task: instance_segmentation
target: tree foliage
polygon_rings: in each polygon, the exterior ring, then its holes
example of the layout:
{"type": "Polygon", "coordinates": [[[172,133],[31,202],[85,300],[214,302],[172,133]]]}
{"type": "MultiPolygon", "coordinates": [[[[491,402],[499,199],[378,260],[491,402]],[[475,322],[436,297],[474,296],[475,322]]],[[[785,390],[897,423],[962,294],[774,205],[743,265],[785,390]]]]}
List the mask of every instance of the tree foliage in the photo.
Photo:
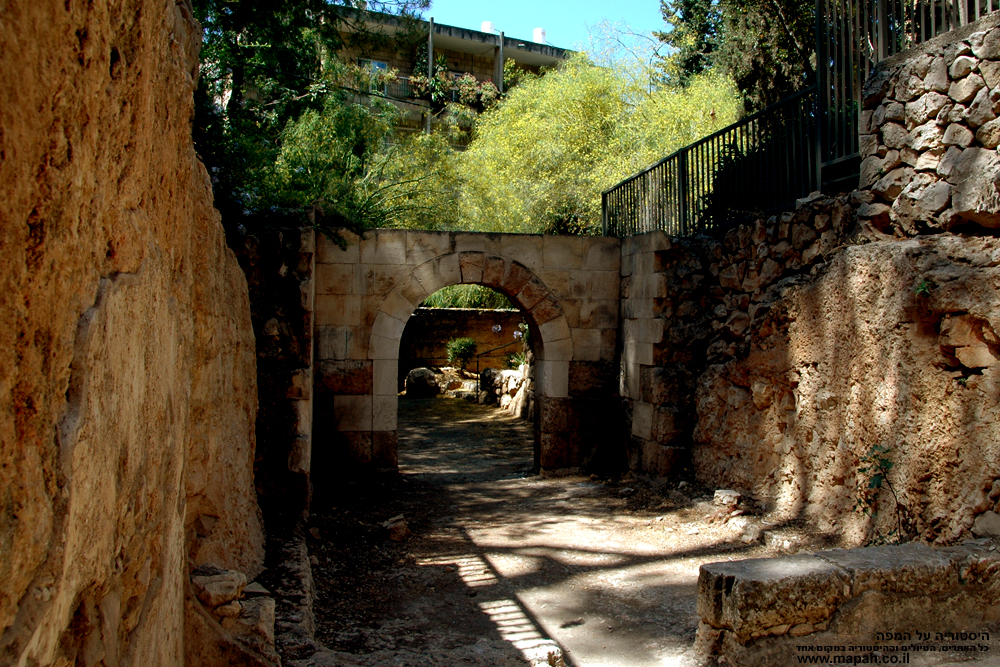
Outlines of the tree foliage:
{"type": "Polygon", "coordinates": [[[813,83],[815,66],[814,27],[814,3],[806,0],[661,0],[661,13],[669,29],[657,34],[674,51],[660,63],[668,79],[685,82],[693,75],[712,69],[733,78],[740,90],[746,111],[759,110],[813,83]]]}
{"type": "Polygon", "coordinates": [[[460,157],[460,172],[463,178],[460,225],[473,231],[600,234],[601,204],[600,193],[623,178],[691,142],[733,121],[738,113],[738,101],[732,84],[722,77],[710,74],[693,78],[688,88],[647,89],[648,77],[597,66],[582,54],[547,74],[524,81],[495,108],[483,114],[477,122],[473,141],[460,157]]]}
{"type": "MultiPolygon", "coordinates": [[[[372,173],[373,159],[392,130],[396,111],[388,105],[357,105],[356,94],[369,88],[371,73],[339,61],[335,54],[341,45],[340,26],[357,17],[346,4],[324,0],[194,0],[195,12],[205,31],[194,130],[195,146],[212,179],[216,205],[228,227],[244,223],[255,215],[293,210],[301,213],[306,205],[327,215],[336,224],[360,229],[383,200],[371,186],[378,178],[372,173]]],[[[392,10],[405,16],[427,0],[401,0],[397,3],[368,3],[371,9],[392,10]]],[[[380,39],[361,30],[361,38],[380,39]]]]}

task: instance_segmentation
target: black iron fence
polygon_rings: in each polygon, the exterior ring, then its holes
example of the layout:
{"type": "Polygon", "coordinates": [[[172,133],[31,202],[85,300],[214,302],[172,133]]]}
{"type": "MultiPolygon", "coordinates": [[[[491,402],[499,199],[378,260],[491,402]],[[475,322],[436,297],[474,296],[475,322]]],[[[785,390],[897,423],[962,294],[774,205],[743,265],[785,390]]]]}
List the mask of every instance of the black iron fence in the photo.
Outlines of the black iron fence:
{"type": "Polygon", "coordinates": [[[816,188],[816,170],[806,167],[816,162],[816,143],[814,129],[815,87],[810,87],[678,151],[602,193],[604,235],[624,236],[659,230],[675,235],[686,235],[707,231],[783,207],[816,188]]]}
{"type": "MultiPolygon", "coordinates": [[[[821,162],[826,171],[845,173],[834,168],[845,160],[856,160],[859,148],[857,131],[862,86],[877,63],[895,54],[973,21],[1000,8],[1000,0],[816,0],[816,40],[818,72],[821,162]]],[[[858,175],[847,170],[847,177],[858,175]]],[[[836,176],[823,181],[837,180],[836,176]]]]}
{"type": "Polygon", "coordinates": [[[687,235],[730,226],[757,215],[766,214],[793,204],[794,200],[818,189],[834,193],[855,187],[860,167],[858,124],[864,82],[879,61],[1000,9],[1000,0],[816,0],[817,84],[678,151],[602,193],[604,234],[618,237],[662,229],[672,235],[687,235]]]}

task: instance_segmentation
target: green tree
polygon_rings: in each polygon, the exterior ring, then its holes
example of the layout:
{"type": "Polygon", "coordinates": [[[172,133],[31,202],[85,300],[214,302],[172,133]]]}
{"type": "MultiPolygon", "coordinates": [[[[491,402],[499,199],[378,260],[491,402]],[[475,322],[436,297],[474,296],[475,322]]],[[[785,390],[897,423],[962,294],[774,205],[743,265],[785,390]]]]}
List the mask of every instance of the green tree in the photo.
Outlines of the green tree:
{"type": "Polygon", "coordinates": [[[658,34],[659,38],[675,50],[660,65],[668,77],[685,82],[692,75],[713,69],[733,79],[740,90],[746,111],[758,110],[812,84],[815,70],[814,19],[814,3],[806,0],[661,0],[661,11],[669,29],[658,34]]]}
{"type": "MultiPolygon", "coordinates": [[[[680,147],[736,120],[739,104],[733,84],[715,73],[693,77],[688,88],[670,87],[649,90],[647,75],[596,66],[586,55],[578,55],[545,76],[522,82],[495,108],[479,117],[469,149],[459,156],[463,185],[460,225],[466,228],[487,231],[600,234],[600,192],[680,147]]],[[[634,67],[648,67],[637,60],[634,67]]]]}
{"type": "Polygon", "coordinates": [[[706,72],[713,64],[719,48],[723,30],[722,13],[719,0],[661,0],[661,14],[669,30],[654,33],[661,41],[672,49],[673,53],[668,56],[661,56],[661,63],[669,79],[685,85],[692,76],[706,72]]]}
{"type": "MultiPolygon", "coordinates": [[[[353,108],[351,90],[365,89],[364,72],[338,61],[335,55],[341,43],[339,28],[358,14],[344,3],[321,0],[257,0],[194,0],[195,13],[205,32],[194,127],[195,146],[212,179],[216,203],[229,230],[259,214],[275,215],[275,209],[313,204],[321,208],[340,201],[356,183],[363,191],[346,195],[349,201],[331,208],[331,217],[349,227],[360,228],[365,221],[346,217],[343,213],[363,211],[370,198],[364,193],[370,159],[391,127],[386,107],[353,108]],[[318,145],[335,148],[336,155],[324,160],[302,140],[307,129],[321,127],[325,133],[318,145]],[[336,172],[320,177],[319,167],[336,172]],[[345,149],[355,157],[348,160],[345,149]]],[[[396,3],[369,3],[369,9],[391,10],[404,15],[427,4],[426,0],[402,0],[396,3]]]]}

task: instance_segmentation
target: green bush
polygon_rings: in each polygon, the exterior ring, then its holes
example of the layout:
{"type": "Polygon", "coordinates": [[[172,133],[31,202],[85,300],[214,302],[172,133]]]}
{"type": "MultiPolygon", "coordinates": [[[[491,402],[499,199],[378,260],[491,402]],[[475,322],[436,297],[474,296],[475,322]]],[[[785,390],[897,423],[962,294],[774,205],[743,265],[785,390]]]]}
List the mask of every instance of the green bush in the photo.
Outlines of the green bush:
{"type": "Polygon", "coordinates": [[[475,356],[477,351],[477,344],[475,340],[471,338],[458,338],[450,340],[447,344],[448,359],[449,363],[457,363],[463,370],[475,356]]]}

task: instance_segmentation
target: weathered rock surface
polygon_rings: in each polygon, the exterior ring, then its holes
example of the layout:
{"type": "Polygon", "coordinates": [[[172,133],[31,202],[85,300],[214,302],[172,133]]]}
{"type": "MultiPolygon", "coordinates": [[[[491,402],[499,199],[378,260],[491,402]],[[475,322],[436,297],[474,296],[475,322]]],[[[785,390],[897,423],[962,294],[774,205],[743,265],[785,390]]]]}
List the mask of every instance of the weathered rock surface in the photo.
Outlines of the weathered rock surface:
{"type": "Polygon", "coordinates": [[[843,249],[814,281],[793,284],[761,306],[769,314],[757,325],[746,357],[713,365],[698,380],[694,459],[698,475],[708,484],[747,491],[783,516],[807,516],[825,530],[835,530],[856,540],[897,527],[887,491],[880,500],[878,525],[869,525],[865,516],[852,511],[860,485],[867,485],[860,461],[874,444],[889,447],[894,487],[907,511],[910,530],[928,540],[951,543],[972,527],[974,515],[995,505],[988,495],[1000,473],[1000,430],[992,415],[1000,399],[1000,350],[996,333],[1000,324],[1000,241],[990,237],[970,238],[942,235],[904,242],[880,242],[843,249]]]}
{"type": "Polygon", "coordinates": [[[224,239],[206,173],[191,147],[192,96],[201,33],[187,2],[60,3],[46,1],[5,5],[0,43],[0,307],[5,324],[0,330],[0,488],[4,510],[0,517],[0,664],[181,665],[186,650],[197,652],[198,642],[183,637],[188,562],[208,559],[252,573],[261,567],[262,541],[252,482],[256,402],[253,345],[245,281],[224,239]]]}

